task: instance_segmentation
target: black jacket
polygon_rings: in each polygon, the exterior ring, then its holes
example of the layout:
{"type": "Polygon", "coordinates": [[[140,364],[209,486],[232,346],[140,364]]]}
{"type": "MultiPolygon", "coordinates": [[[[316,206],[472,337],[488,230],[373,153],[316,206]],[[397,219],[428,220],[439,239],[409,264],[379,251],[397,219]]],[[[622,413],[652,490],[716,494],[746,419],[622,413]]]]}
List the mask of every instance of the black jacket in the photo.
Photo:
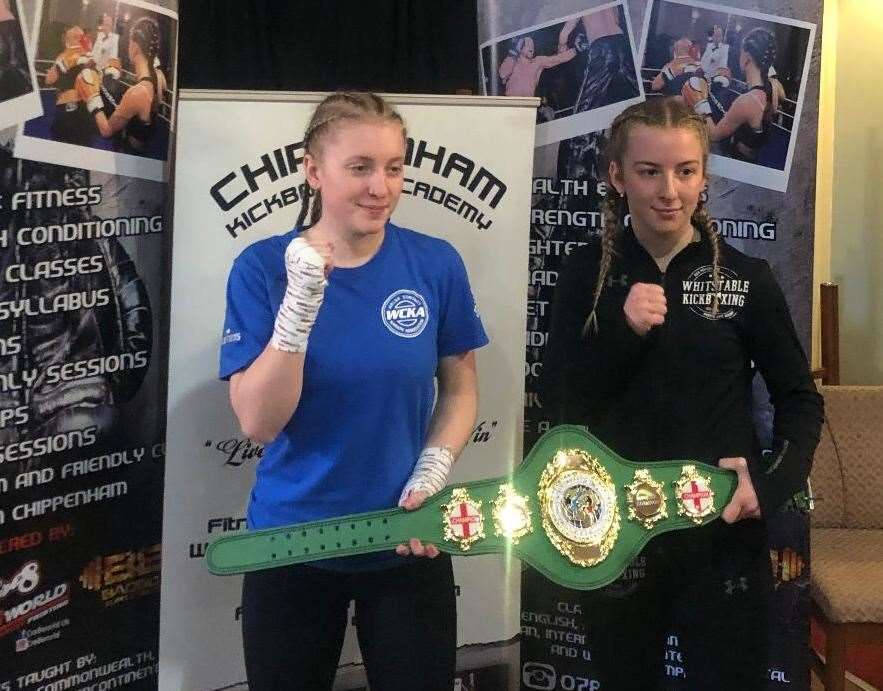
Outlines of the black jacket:
{"type": "Polygon", "coordinates": [[[784,297],[766,261],[745,255],[722,242],[721,299],[717,318],[711,317],[711,243],[706,239],[691,244],[673,258],[664,275],[630,230],[624,231],[598,306],[598,331],[581,332],[591,309],[600,256],[600,246],[596,241],[580,248],[568,258],[556,289],[540,388],[552,422],[581,424],[626,458],[638,462],[671,459],[693,459],[713,464],[723,457],[746,457],[763,514],[768,517],[805,486],[823,417],[823,404],[813,382],[784,297]],[[665,289],[668,311],[664,323],[640,338],[627,325],[622,308],[632,283],[660,283],[665,289]],[[753,419],[752,381],[757,370],[764,376],[774,409],[772,454],[763,458],[753,419]]]}

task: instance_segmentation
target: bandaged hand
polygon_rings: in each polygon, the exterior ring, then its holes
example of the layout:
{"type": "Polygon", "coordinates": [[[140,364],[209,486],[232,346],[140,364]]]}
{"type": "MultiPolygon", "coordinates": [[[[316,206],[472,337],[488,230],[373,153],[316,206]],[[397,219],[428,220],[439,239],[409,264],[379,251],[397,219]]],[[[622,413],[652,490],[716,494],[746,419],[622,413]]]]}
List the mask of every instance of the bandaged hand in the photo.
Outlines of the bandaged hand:
{"type": "Polygon", "coordinates": [[[454,454],[448,447],[428,447],[423,449],[412,473],[405,485],[399,500],[399,505],[409,509],[417,508],[422,501],[413,506],[414,502],[407,502],[412,494],[423,493],[422,499],[436,493],[445,487],[454,462],[454,454]]]}
{"type": "Polygon", "coordinates": [[[296,237],[288,246],[285,253],[285,262],[287,278],[287,289],[276,317],[271,343],[277,350],[288,352],[306,352],[308,339],[323,301],[327,278],[332,266],[332,248],[329,243],[319,244],[312,244],[302,237],[296,237]]]}

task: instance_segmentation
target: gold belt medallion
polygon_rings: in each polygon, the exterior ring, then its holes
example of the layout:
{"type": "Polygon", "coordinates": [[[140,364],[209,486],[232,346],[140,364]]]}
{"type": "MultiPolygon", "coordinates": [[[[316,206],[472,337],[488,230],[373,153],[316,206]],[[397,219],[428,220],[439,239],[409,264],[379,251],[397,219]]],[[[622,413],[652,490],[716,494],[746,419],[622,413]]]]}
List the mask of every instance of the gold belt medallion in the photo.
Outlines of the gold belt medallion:
{"type": "Polygon", "coordinates": [[[626,497],[629,508],[628,518],[639,523],[645,528],[649,530],[658,522],[668,517],[663,483],[654,480],[648,469],[640,469],[635,471],[633,482],[625,486],[627,493],[626,497]]]}
{"type": "Polygon", "coordinates": [[[555,548],[572,562],[581,566],[592,566],[604,560],[611,551],[619,532],[620,518],[615,486],[609,473],[597,459],[580,449],[560,450],[545,467],[540,479],[538,494],[544,530],[555,548]]]}

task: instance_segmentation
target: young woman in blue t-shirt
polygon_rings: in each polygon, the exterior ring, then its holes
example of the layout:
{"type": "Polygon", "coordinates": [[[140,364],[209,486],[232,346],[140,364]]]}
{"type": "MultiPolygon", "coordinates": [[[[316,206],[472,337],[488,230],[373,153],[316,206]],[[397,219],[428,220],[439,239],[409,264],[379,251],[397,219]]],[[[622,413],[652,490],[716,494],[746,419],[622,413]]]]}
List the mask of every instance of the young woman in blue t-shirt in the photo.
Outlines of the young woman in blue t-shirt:
{"type": "MultiPolygon", "coordinates": [[[[249,528],[263,528],[400,505],[410,510],[444,487],[452,465],[466,443],[477,413],[477,386],[474,349],[487,343],[461,259],[447,242],[388,223],[402,192],[406,136],[402,118],[378,96],[367,93],[336,93],[319,104],[304,134],[304,170],[310,190],[294,232],[254,243],[238,257],[230,274],[220,376],[230,381],[230,401],[245,435],[266,445],[249,502],[249,528]]],[[[416,539],[389,554],[369,555],[247,573],[243,588],[243,638],[250,689],[331,689],[345,630],[349,602],[354,599],[359,642],[372,689],[449,690],[453,685],[456,644],[456,611],[450,558],[416,539]]]]}

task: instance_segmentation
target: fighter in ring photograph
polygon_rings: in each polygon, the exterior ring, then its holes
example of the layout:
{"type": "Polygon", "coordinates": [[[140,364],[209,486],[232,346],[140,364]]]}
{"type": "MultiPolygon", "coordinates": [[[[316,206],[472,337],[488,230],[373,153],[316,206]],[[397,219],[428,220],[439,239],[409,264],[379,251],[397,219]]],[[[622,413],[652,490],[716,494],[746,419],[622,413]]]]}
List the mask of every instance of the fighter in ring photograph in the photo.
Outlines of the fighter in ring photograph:
{"type": "Polygon", "coordinates": [[[170,144],[173,126],[175,31],[176,15],[165,8],[138,0],[99,0],[83,5],[73,13],[69,4],[54,0],[44,0],[35,63],[45,115],[27,122],[16,143],[16,156],[57,163],[85,165],[91,169],[153,179],[161,179],[170,144]]]}
{"type": "Polygon", "coordinates": [[[684,85],[688,79],[701,71],[703,66],[695,59],[693,52],[694,45],[691,39],[684,36],[674,41],[672,52],[672,58],[656,75],[650,85],[650,90],[668,96],[680,97],[684,85]]]}
{"type": "Polygon", "coordinates": [[[743,11],[737,13],[723,6],[677,0],[656,0],[647,16],[641,73],[649,97],[667,96],[679,98],[707,119],[712,146],[711,172],[740,181],[782,191],[786,188],[799,124],[807,73],[814,40],[815,25],[786,18],[743,11]]]}
{"type": "Polygon", "coordinates": [[[499,76],[504,85],[506,96],[532,96],[536,95],[537,86],[544,71],[570,60],[576,55],[576,49],[568,48],[554,55],[536,55],[534,39],[529,36],[523,36],[514,41],[506,57],[501,64],[498,71],[499,76]]]}
{"type": "Polygon", "coordinates": [[[582,69],[582,80],[572,112],[582,112],[630,99],[640,95],[630,41],[625,29],[626,24],[623,5],[603,9],[568,20],[561,31],[559,39],[559,52],[572,40],[575,45],[583,44],[586,57],[582,69]]]}
{"type": "Polygon", "coordinates": [[[623,2],[615,2],[583,13],[561,18],[494,39],[481,46],[484,93],[491,94],[540,97],[541,103],[538,111],[537,146],[603,129],[623,107],[644,97],[636,68],[629,20],[623,2]]]}

